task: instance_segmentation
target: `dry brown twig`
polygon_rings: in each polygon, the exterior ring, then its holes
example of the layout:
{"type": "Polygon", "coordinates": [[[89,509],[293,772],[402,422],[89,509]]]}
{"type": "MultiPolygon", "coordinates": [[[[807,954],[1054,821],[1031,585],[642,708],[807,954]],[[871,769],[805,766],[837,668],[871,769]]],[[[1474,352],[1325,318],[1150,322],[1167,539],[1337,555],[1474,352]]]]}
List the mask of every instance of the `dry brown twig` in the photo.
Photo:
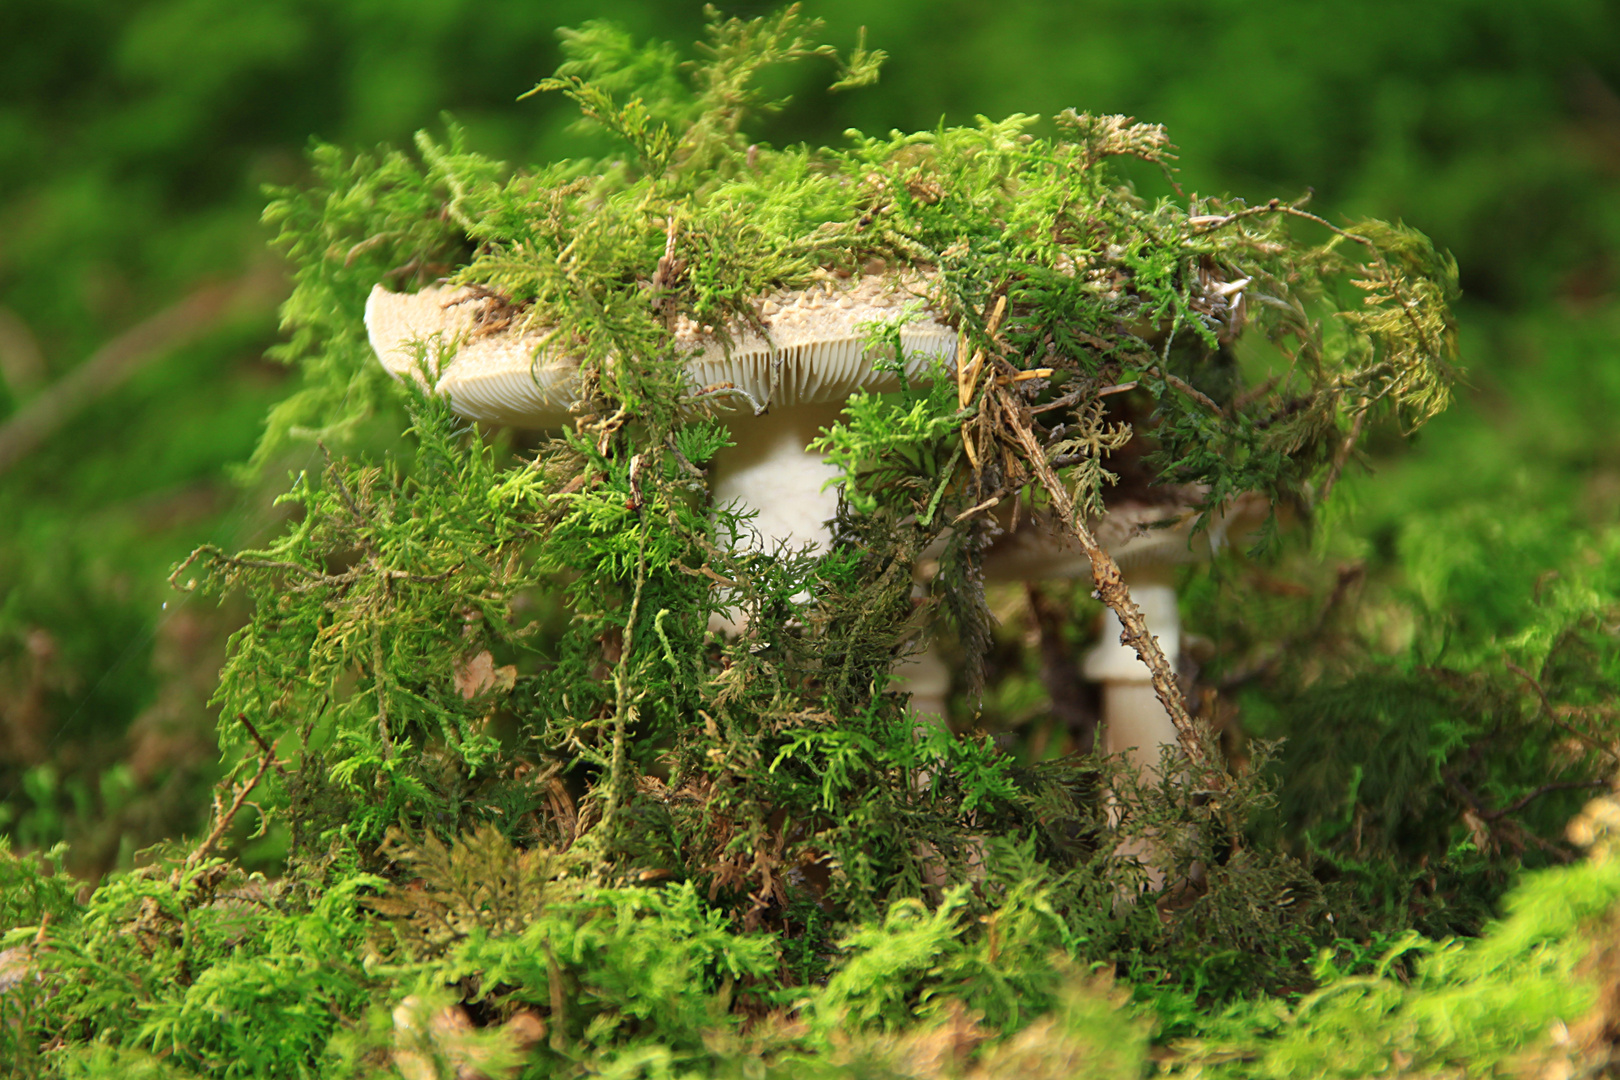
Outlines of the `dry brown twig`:
{"type": "Polygon", "coordinates": [[[1158,366],[1148,368],[1148,372],[1161,378],[1169,385],[1223,419],[1227,414],[1215,401],[1180,378],[1158,366]]]}
{"type": "Polygon", "coordinates": [[[286,278],[278,266],[266,264],[233,281],[204,286],[109,341],[79,365],[35,396],[0,427],[0,474],[16,464],[83,408],[118,386],[143,365],[207,335],[238,311],[271,311],[286,293],[286,278]]]}
{"type": "Polygon", "coordinates": [[[1451,770],[1444,770],[1441,775],[1451,790],[1465,805],[1467,813],[1471,813],[1488,836],[1494,841],[1505,841],[1521,852],[1526,840],[1561,863],[1571,862],[1574,857],[1569,851],[1539,836],[1509,817],[1542,796],[1557,791],[1606,788],[1609,781],[1558,781],[1545,784],[1529,792],[1505,807],[1488,807],[1477,794],[1463,784],[1451,770]]]}
{"type": "Polygon", "coordinates": [[[1046,458],[1043,447],[1021,415],[1022,403],[1013,399],[1005,386],[995,386],[992,391],[1000,396],[1001,416],[1022,450],[1027,463],[1052,499],[1054,509],[1067,525],[1091,563],[1096,595],[1116,613],[1122,625],[1121,641],[1133,649],[1150,670],[1153,688],[1177,730],[1178,738],[1191,763],[1207,767],[1204,751],[1205,742],[1191,717],[1173,671],[1156,638],[1148,632],[1144,618],[1132,598],[1118,566],[1076,511],[1068,492],[1046,458]]]}
{"type": "Polygon", "coordinates": [[[1565,720],[1549,699],[1542,684],[1525,669],[1512,662],[1504,652],[1504,663],[1507,670],[1526,683],[1539,699],[1543,714],[1549,721],[1588,748],[1613,761],[1617,756],[1612,748],[1603,745],[1565,720]]]}
{"type": "Polygon", "coordinates": [[[1216,685],[1215,689],[1222,693],[1227,693],[1268,674],[1293,650],[1304,644],[1316,642],[1327,625],[1328,621],[1354,586],[1365,578],[1365,564],[1359,562],[1340,566],[1337,571],[1335,586],[1318,611],[1309,628],[1302,633],[1281,639],[1261,658],[1224,676],[1216,685]]]}
{"type": "Polygon", "coordinates": [[[1363,406],[1355,415],[1351,428],[1335,454],[1317,499],[1318,503],[1325,503],[1355,448],[1363,431],[1369,410],[1369,406],[1363,406]]]}
{"type": "Polygon", "coordinates": [[[282,763],[274,758],[274,750],[272,746],[259,732],[244,713],[238,712],[237,717],[264,754],[270,758],[279,775],[286,778],[286,773],[282,763]]]}
{"type": "Polygon", "coordinates": [[[208,835],[188,856],[182,866],[176,868],[170,878],[171,886],[177,886],[185,872],[196,868],[206,859],[233,823],[235,817],[265,774],[275,762],[274,755],[266,751],[261,758],[258,770],[250,779],[240,786],[235,786],[231,806],[221,811],[223,801],[217,793],[215,799],[215,825],[208,835]]]}

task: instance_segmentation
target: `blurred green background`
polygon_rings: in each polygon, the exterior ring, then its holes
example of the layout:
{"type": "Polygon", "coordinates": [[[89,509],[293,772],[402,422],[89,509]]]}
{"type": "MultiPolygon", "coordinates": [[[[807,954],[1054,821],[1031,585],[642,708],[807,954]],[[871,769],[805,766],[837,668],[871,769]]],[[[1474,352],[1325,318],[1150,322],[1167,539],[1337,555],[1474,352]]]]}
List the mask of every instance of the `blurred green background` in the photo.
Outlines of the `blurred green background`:
{"type": "MultiPolygon", "coordinates": [[[[0,831],[27,847],[68,839],[82,873],[128,865],[138,847],[198,826],[217,767],[208,697],[239,611],[170,591],[168,569],[200,541],[240,547],[264,541],[282,521],[272,499],[316,453],[309,445],[245,475],[265,414],[297,378],[264,358],[286,287],[258,219],[265,184],[300,183],[311,137],[355,148],[402,144],[449,111],[480,150],[518,165],[586,151],[560,98],[515,99],[560,62],[555,29],[599,17],[684,45],[702,32],[699,5],[521,0],[38,0],[0,4],[0,831]]],[[[1620,7],[1591,0],[1237,3],[1225,0],[816,1],[804,5],[846,49],[860,28],[891,57],[877,88],[833,96],[809,64],[781,76],[793,103],[759,131],[768,142],[837,142],[845,129],[914,129],[1012,113],[1119,112],[1166,124],[1180,151],[1183,188],[1259,200],[1316,191],[1311,208],[1335,220],[1369,214],[1414,224],[1459,258],[1466,295],[1459,315],[1471,384],[1414,447],[1380,438],[1373,473],[1343,484],[1315,561],[1358,560],[1399,602],[1468,623],[1476,647],[1511,638],[1523,622],[1514,605],[1620,521],[1620,308],[1614,297],[1620,229],[1620,7]]],[[[1387,612],[1391,649],[1408,646],[1401,615],[1387,612]]],[[[382,446],[396,433],[380,423],[356,440],[382,446]]],[[[751,16],[775,6],[750,2],[725,10],[751,16]]]]}

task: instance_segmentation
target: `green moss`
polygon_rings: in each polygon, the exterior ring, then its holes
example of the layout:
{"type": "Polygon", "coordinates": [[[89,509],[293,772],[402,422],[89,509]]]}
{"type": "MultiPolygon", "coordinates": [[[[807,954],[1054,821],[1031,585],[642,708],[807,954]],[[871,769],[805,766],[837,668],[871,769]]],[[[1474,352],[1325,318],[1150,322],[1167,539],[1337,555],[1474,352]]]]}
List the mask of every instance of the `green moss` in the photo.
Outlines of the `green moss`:
{"type": "MultiPolygon", "coordinates": [[[[1503,926],[1472,947],[1397,936],[1412,910],[1345,879],[1347,815],[1370,808],[1406,873],[1430,836],[1427,801],[1480,716],[1404,671],[1381,697],[1368,680],[1296,685],[1295,712],[1335,718],[1317,794],[1299,771],[1273,791],[1267,750],[1197,793],[1172,754],[1154,781],[1112,762],[1069,758],[1022,767],[984,735],[917,734],[889,675],[926,620],[944,614],[975,677],[993,634],[978,572],[990,527],[973,510],[992,495],[1096,509],[1148,485],[1198,484],[1211,504],[1241,491],[1304,508],[1335,480],[1369,419],[1416,426],[1444,407],[1456,364],[1449,312],[1456,267],[1413,230],[1368,221],[1340,230],[1288,203],[1138,196],[1110,166],[1120,156],[1168,169],[1172,150],[1160,127],[1068,112],[1041,138],[1027,116],[815,148],[759,146],[746,133],[768,65],[832,58],[844,87],[872,78],[879,54],[837,60],[793,10],[754,22],[715,20],[695,66],[596,23],[567,36],[568,63],[540,88],[568,93],[611,152],[518,171],[476,154],[463,132],[361,157],[317,146],[314,185],[277,192],[267,215],[298,275],[284,314],[302,387],[273,413],[259,461],[315,434],[339,449],[369,416],[408,416],[407,442],[378,461],[339,456],[293,480],[287,529],[254,551],[202,547],[174,573],[182,588],[246,595],[254,613],[233,639],[216,699],[228,775],[208,842],[150,853],[150,867],[111,879],[79,904],[37,862],[2,861],[0,906],[47,988],[5,1034],[39,1075],[376,1076],[411,1054],[443,1076],[472,1060],[523,1062],[528,1075],[1141,1075],[1152,1051],[1168,1068],[1284,1076],[1374,1072],[1405,1054],[1427,1067],[1495,1067],[1589,998],[1573,972],[1585,926],[1614,900],[1608,862],[1533,879],[1503,926]],[[699,472],[726,434],[691,408],[669,332],[675,318],[751,323],[759,294],[861,269],[875,260],[928,273],[933,306],[987,362],[964,396],[942,372],[891,397],[858,396],[821,444],[848,481],[830,552],[731,550],[737,515],[709,507],[699,472]],[[464,426],[445,401],[389,382],[372,358],[359,311],[377,282],[406,290],[442,278],[487,289],[529,326],[558,328],[588,373],[573,429],[520,455],[464,426]],[[248,822],[289,836],[289,861],[277,883],[250,879],[213,848],[248,822]],[[1277,380],[1249,386],[1230,344],[1242,321],[1271,348],[1277,380]],[[1157,898],[1122,840],[1161,846],[1172,891],[1157,898]],[[930,594],[913,604],[912,568],[952,524],[930,594]],[[1278,803],[1309,844],[1290,855],[1262,826],[1278,803]],[[520,1012],[544,1019],[542,1040],[522,1047],[502,1024],[520,1012]],[[737,639],[709,632],[710,616],[736,606],[748,617],[737,639]],[[1221,297],[1243,280],[1244,315],[1221,297]]],[[[1601,615],[1591,584],[1582,617],[1521,635],[1555,685],[1601,615]]],[[[1546,760],[1482,769],[1493,796],[1516,800],[1546,760]]],[[[1471,572],[1459,563],[1419,583],[1441,593],[1471,572]]],[[[1511,603],[1480,617],[1505,627],[1523,612],[1511,603]]]]}

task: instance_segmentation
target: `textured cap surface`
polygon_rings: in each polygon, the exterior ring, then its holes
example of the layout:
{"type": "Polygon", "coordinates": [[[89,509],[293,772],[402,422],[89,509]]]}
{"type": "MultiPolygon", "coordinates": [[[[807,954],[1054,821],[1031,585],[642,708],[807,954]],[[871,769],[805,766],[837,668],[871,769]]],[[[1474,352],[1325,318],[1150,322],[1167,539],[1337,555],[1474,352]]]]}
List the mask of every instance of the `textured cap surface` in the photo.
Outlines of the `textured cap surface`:
{"type": "Polygon", "coordinates": [[[413,294],[392,294],[376,285],[367,301],[366,323],[373,348],[384,367],[397,377],[419,378],[418,357],[425,355],[430,370],[439,373],[434,389],[449,396],[456,412],[468,418],[520,427],[539,428],[562,424],[578,394],[577,363],[546,348],[544,331],[479,333],[478,323],[489,302],[464,288],[430,287],[413,294]]]}
{"type": "Polygon", "coordinates": [[[907,377],[924,376],[936,358],[948,366],[955,360],[957,333],[926,312],[908,312],[906,305],[922,298],[920,279],[892,274],[871,274],[845,282],[830,277],[807,289],[770,294],[757,305],[769,340],[750,328],[730,327],[733,340],[729,353],[714,335],[684,319],[676,325],[677,347],[691,354],[688,371],[694,390],[728,384],[736,390],[736,408],[792,407],[803,404],[844,401],[855,390],[891,391],[900,388],[895,372],[877,367],[887,350],[868,348],[870,325],[907,318],[899,331],[907,377]]]}
{"type": "MultiPolygon", "coordinates": [[[[844,282],[831,277],[809,288],[772,294],[757,302],[769,339],[750,327],[729,325],[730,350],[714,331],[683,318],[675,326],[676,348],[688,355],[689,386],[694,390],[713,388],[716,402],[742,412],[843,400],[856,389],[887,391],[899,388],[898,376],[877,366],[885,350],[867,348],[865,325],[907,316],[905,305],[921,298],[919,279],[890,274],[873,274],[844,282]]],[[[554,426],[564,421],[579,389],[576,362],[547,347],[545,331],[479,333],[479,320],[489,302],[466,289],[430,287],[413,294],[393,294],[377,285],[367,303],[366,322],[373,347],[384,367],[397,377],[416,376],[418,357],[425,354],[430,369],[441,372],[434,388],[449,395],[457,413],[473,419],[530,428],[554,426]]],[[[935,359],[954,360],[958,335],[930,315],[912,313],[899,332],[908,376],[923,376],[935,359]]]]}

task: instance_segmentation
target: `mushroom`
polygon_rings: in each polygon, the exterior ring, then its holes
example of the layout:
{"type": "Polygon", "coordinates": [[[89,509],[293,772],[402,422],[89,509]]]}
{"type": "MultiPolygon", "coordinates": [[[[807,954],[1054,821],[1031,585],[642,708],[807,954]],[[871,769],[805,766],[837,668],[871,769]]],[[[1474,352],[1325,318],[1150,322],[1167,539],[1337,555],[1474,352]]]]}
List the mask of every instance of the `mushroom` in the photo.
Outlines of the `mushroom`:
{"type": "MultiPolygon", "coordinates": [[[[735,401],[723,414],[734,440],[709,465],[713,501],[753,511],[756,538],[739,538],[743,544],[804,544],[825,551],[837,500],[837,470],[808,444],[837,418],[851,392],[899,388],[893,366],[877,366],[864,325],[904,316],[923,282],[891,274],[869,274],[845,282],[830,275],[807,289],[775,293],[758,301],[759,329],[728,325],[729,347],[714,329],[681,317],[674,327],[677,348],[687,354],[687,376],[693,388],[728,392],[735,401]]],[[[423,378],[423,362],[460,416],[526,428],[558,427],[577,393],[577,370],[572,360],[546,349],[544,332],[480,328],[486,303],[471,289],[432,287],[411,295],[392,294],[378,286],[367,303],[366,324],[379,359],[394,376],[423,378]]],[[[1180,625],[1172,576],[1174,565],[1203,559],[1257,522],[1257,498],[1236,499],[1195,537],[1197,490],[1170,493],[1171,503],[1116,505],[1097,526],[1098,537],[1118,562],[1134,597],[1172,666],[1179,663],[1180,625]]],[[[1177,732],[1151,686],[1149,671],[1131,648],[1121,644],[1118,617],[1108,610],[1101,642],[1084,658],[1084,674],[1104,685],[1104,752],[1126,753],[1148,776],[1157,771],[1160,746],[1176,743],[1177,732]]],[[[1051,528],[1032,525],[1002,537],[986,557],[986,578],[1005,581],[1090,576],[1090,564],[1080,547],[1051,528]]],[[[931,649],[898,662],[899,683],[910,692],[917,722],[942,722],[950,674],[931,649]]],[[[905,374],[922,377],[933,360],[954,361],[958,336],[929,314],[903,322],[900,337],[905,374]]],[[[735,619],[718,619],[717,628],[736,629],[735,619]]]]}
{"type": "MultiPolygon", "coordinates": [[[[1173,670],[1180,667],[1180,622],[1174,583],[1175,566],[1207,560],[1235,537],[1248,533],[1263,520],[1268,508],[1264,498],[1250,494],[1231,500],[1203,532],[1193,535],[1200,516],[1193,506],[1199,491],[1161,489],[1176,501],[1159,503],[1127,502],[1113,506],[1093,527],[1095,535],[1119,566],[1127,587],[1173,670]]],[[[1177,731],[1152,688],[1150,670],[1131,647],[1121,642],[1122,626],[1114,610],[1105,609],[1099,641],[1081,662],[1086,678],[1103,686],[1104,754],[1124,753],[1147,774],[1157,773],[1160,746],[1178,743],[1177,731]]],[[[1049,519],[1038,518],[997,539],[984,558],[984,580],[995,583],[1091,577],[1091,563],[1078,544],[1049,519]]],[[[907,659],[897,670],[917,712],[944,715],[950,671],[931,649],[907,659]]]]}
{"type": "MultiPolygon", "coordinates": [[[[785,541],[825,550],[831,539],[828,523],[836,511],[838,470],[807,445],[824,429],[836,421],[850,395],[858,390],[891,391],[901,385],[894,369],[873,363],[882,355],[869,348],[865,325],[905,316],[904,304],[915,299],[923,283],[917,278],[875,272],[844,282],[830,275],[811,288],[766,296],[757,307],[768,338],[749,328],[730,327],[733,343],[727,350],[711,332],[682,319],[676,326],[677,346],[691,353],[687,371],[696,387],[728,386],[736,403],[725,417],[736,445],[720,450],[711,463],[711,491],[716,504],[734,503],[757,513],[753,523],[762,542],[785,541]]],[[[928,314],[906,320],[899,331],[905,375],[921,377],[935,359],[949,363],[955,357],[957,334],[928,314]]]]}
{"type": "MultiPolygon", "coordinates": [[[[828,523],[836,511],[838,471],[808,445],[822,430],[836,420],[851,392],[897,390],[901,381],[892,366],[878,366],[881,353],[870,348],[865,325],[897,319],[905,374],[922,377],[934,360],[952,361],[958,335],[930,315],[912,313],[906,305],[918,299],[925,282],[916,277],[874,272],[845,280],[828,273],[809,288],[773,293],[756,302],[760,327],[729,324],[724,335],[682,316],[674,327],[676,349],[686,354],[689,385],[700,390],[712,388],[735,441],[709,463],[713,502],[753,511],[756,537],[737,538],[745,545],[808,544],[823,552],[831,541],[828,523]]],[[[384,367],[396,376],[423,379],[421,361],[435,374],[434,389],[449,396],[456,413],[469,418],[525,428],[559,427],[579,389],[575,363],[547,347],[544,332],[481,326],[488,301],[467,288],[430,287],[415,294],[393,294],[377,285],[367,302],[366,321],[372,345],[384,367]]],[[[718,627],[736,629],[733,620],[717,620],[718,627]]]]}
{"type": "MultiPolygon", "coordinates": [[[[1175,566],[1207,560],[1235,537],[1248,533],[1263,520],[1268,508],[1265,498],[1251,493],[1229,501],[1201,531],[1194,531],[1202,519],[1195,506],[1203,492],[1198,488],[1158,489],[1173,501],[1157,503],[1126,502],[1113,506],[1094,528],[1098,540],[1115,560],[1151,634],[1156,637],[1173,670],[1180,665],[1180,621],[1174,582],[1175,566]]],[[[1112,609],[1105,609],[1100,639],[1081,662],[1085,676],[1103,687],[1104,753],[1123,753],[1147,775],[1157,773],[1160,746],[1178,742],[1176,729],[1152,687],[1150,670],[1131,647],[1121,642],[1122,624],[1112,609]]],[[[1036,522],[999,538],[985,558],[987,580],[1014,581],[1091,577],[1091,564],[1078,544],[1046,522],[1036,522]]]]}
{"type": "MultiPolygon", "coordinates": [[[[1179,670],[1181,629],[1174,579],[1175,566],[1208,559],[1232,539],[1250,531],[1263,520],[1270,507],[1264,497],[1250,493],[1228,501],[1202,531],[1194,532],[1202,517],[1195,507],[1204,491],[1193,487],[1158,489],[1173,501],[1154,504],[1131,501],[1114,505],[1093,528],[1098,540],[1115,560],[1133,599],[1173,670],[1179,670]]],[[[1162,747],[1179,743],[1178,732],[1152,686],[1150,670],[1133,648],[1123,643],[1121,622],[1112,608],[1105,608],[1099,642],[1083,657],[1082,673],[1102,686],[1102,754],[1122,754],[1147,778],[1158,774],[1162,747]]],[[[1091,564],[1077,542],[1047,520],[1039,519],[999,538],[985,557],[985,577],[992,582],[1091,577],[1091,564]]],[[[1164,871],[1155,865],[1156,847],[1150,843],[1122,844],[1119,853],[1136,856],[1147,864],[1150,886],[1156,890],[1164,885],[1164,871]]]]}
{"type": "MultiPolygon", "coordinates": [[[[750,326],[728,325],[729,348],[714,329],[681,317],[675,327],[676,347],[687,354],[690,384],[730,393],[735,403],[723,414],[735,442],[711,461],[710,479],[713,501],[753,511],[758,544],[807,544],[825,551],[837,498],[837,471],[808,443],[836,419],[849,395],[858,390],[892,391],[900,384],[892,367],[878,367],[864,325],[901,316],[925,286],[921,278],[876,272],[844,281],[829,274],[809,288],[775,293],[758,300],[759,321],[769,336],[750,326]]],[[[481,327],[488,301],[469,288],[431,287],[414,294],[395,294],[377,286],[367,302],[366,325],[379,359],[395,377],[423,378],[422,361],[461,416],[525,428],[559,427],[578,391],[573,360],[547,349],[545,332],[481,327]]],[[[1205,559],[1231,536],[1253,528],[1264,500],[1237,499],[1194,538],[1196,490],[1168,491],[1170,503],[1128,503],[1113,507],[1097,527],[1098,537],[1119,563],[1134,597],[1173,667],[1179,660],[1179,620],[1171,574],[1175,564],[1205,559]]],[[[1119,638],[1118,618],[1108,611],[1102,641],[1085,657],[1084,672],[1104,686],[1105,750],[1127,752],[1147,773],[1156,770],[1159,746],[1176,741],[1174,727],[1153,693],[1146,666],[1119,638]]],[[[1090,564],[1078,545],[1051,529],[1031,525],[1000,539],[986,558],[986,578],[1005,581],[1090,576],[1090,564]]],[[[926,313],[910,318],[899,330],[906,374],[922,377],[933,360],[954,360],[957,334],[926,313]]],[[[926,650],[897,667],[918,716],[943,715],[947,672],[926,650]]]]}
{"type": "Polygon", "coordinates": [[[433,286],[412,294],[393,294],[379,285],[373,288],[366,305],[365,322],[371,344],[384,368],[396,378],[411,378],[428,387],[424,374],[434,377],[430,388],[449,396],[456,412],[469,418],[517,427],[541,429],[559,427],[568,418],[570,405],[578,395],[577,363],[546,347],[544,331],[517,333],[492,327],[487,332],[481,324],[488,302],[471,289],[433,286]]]}

